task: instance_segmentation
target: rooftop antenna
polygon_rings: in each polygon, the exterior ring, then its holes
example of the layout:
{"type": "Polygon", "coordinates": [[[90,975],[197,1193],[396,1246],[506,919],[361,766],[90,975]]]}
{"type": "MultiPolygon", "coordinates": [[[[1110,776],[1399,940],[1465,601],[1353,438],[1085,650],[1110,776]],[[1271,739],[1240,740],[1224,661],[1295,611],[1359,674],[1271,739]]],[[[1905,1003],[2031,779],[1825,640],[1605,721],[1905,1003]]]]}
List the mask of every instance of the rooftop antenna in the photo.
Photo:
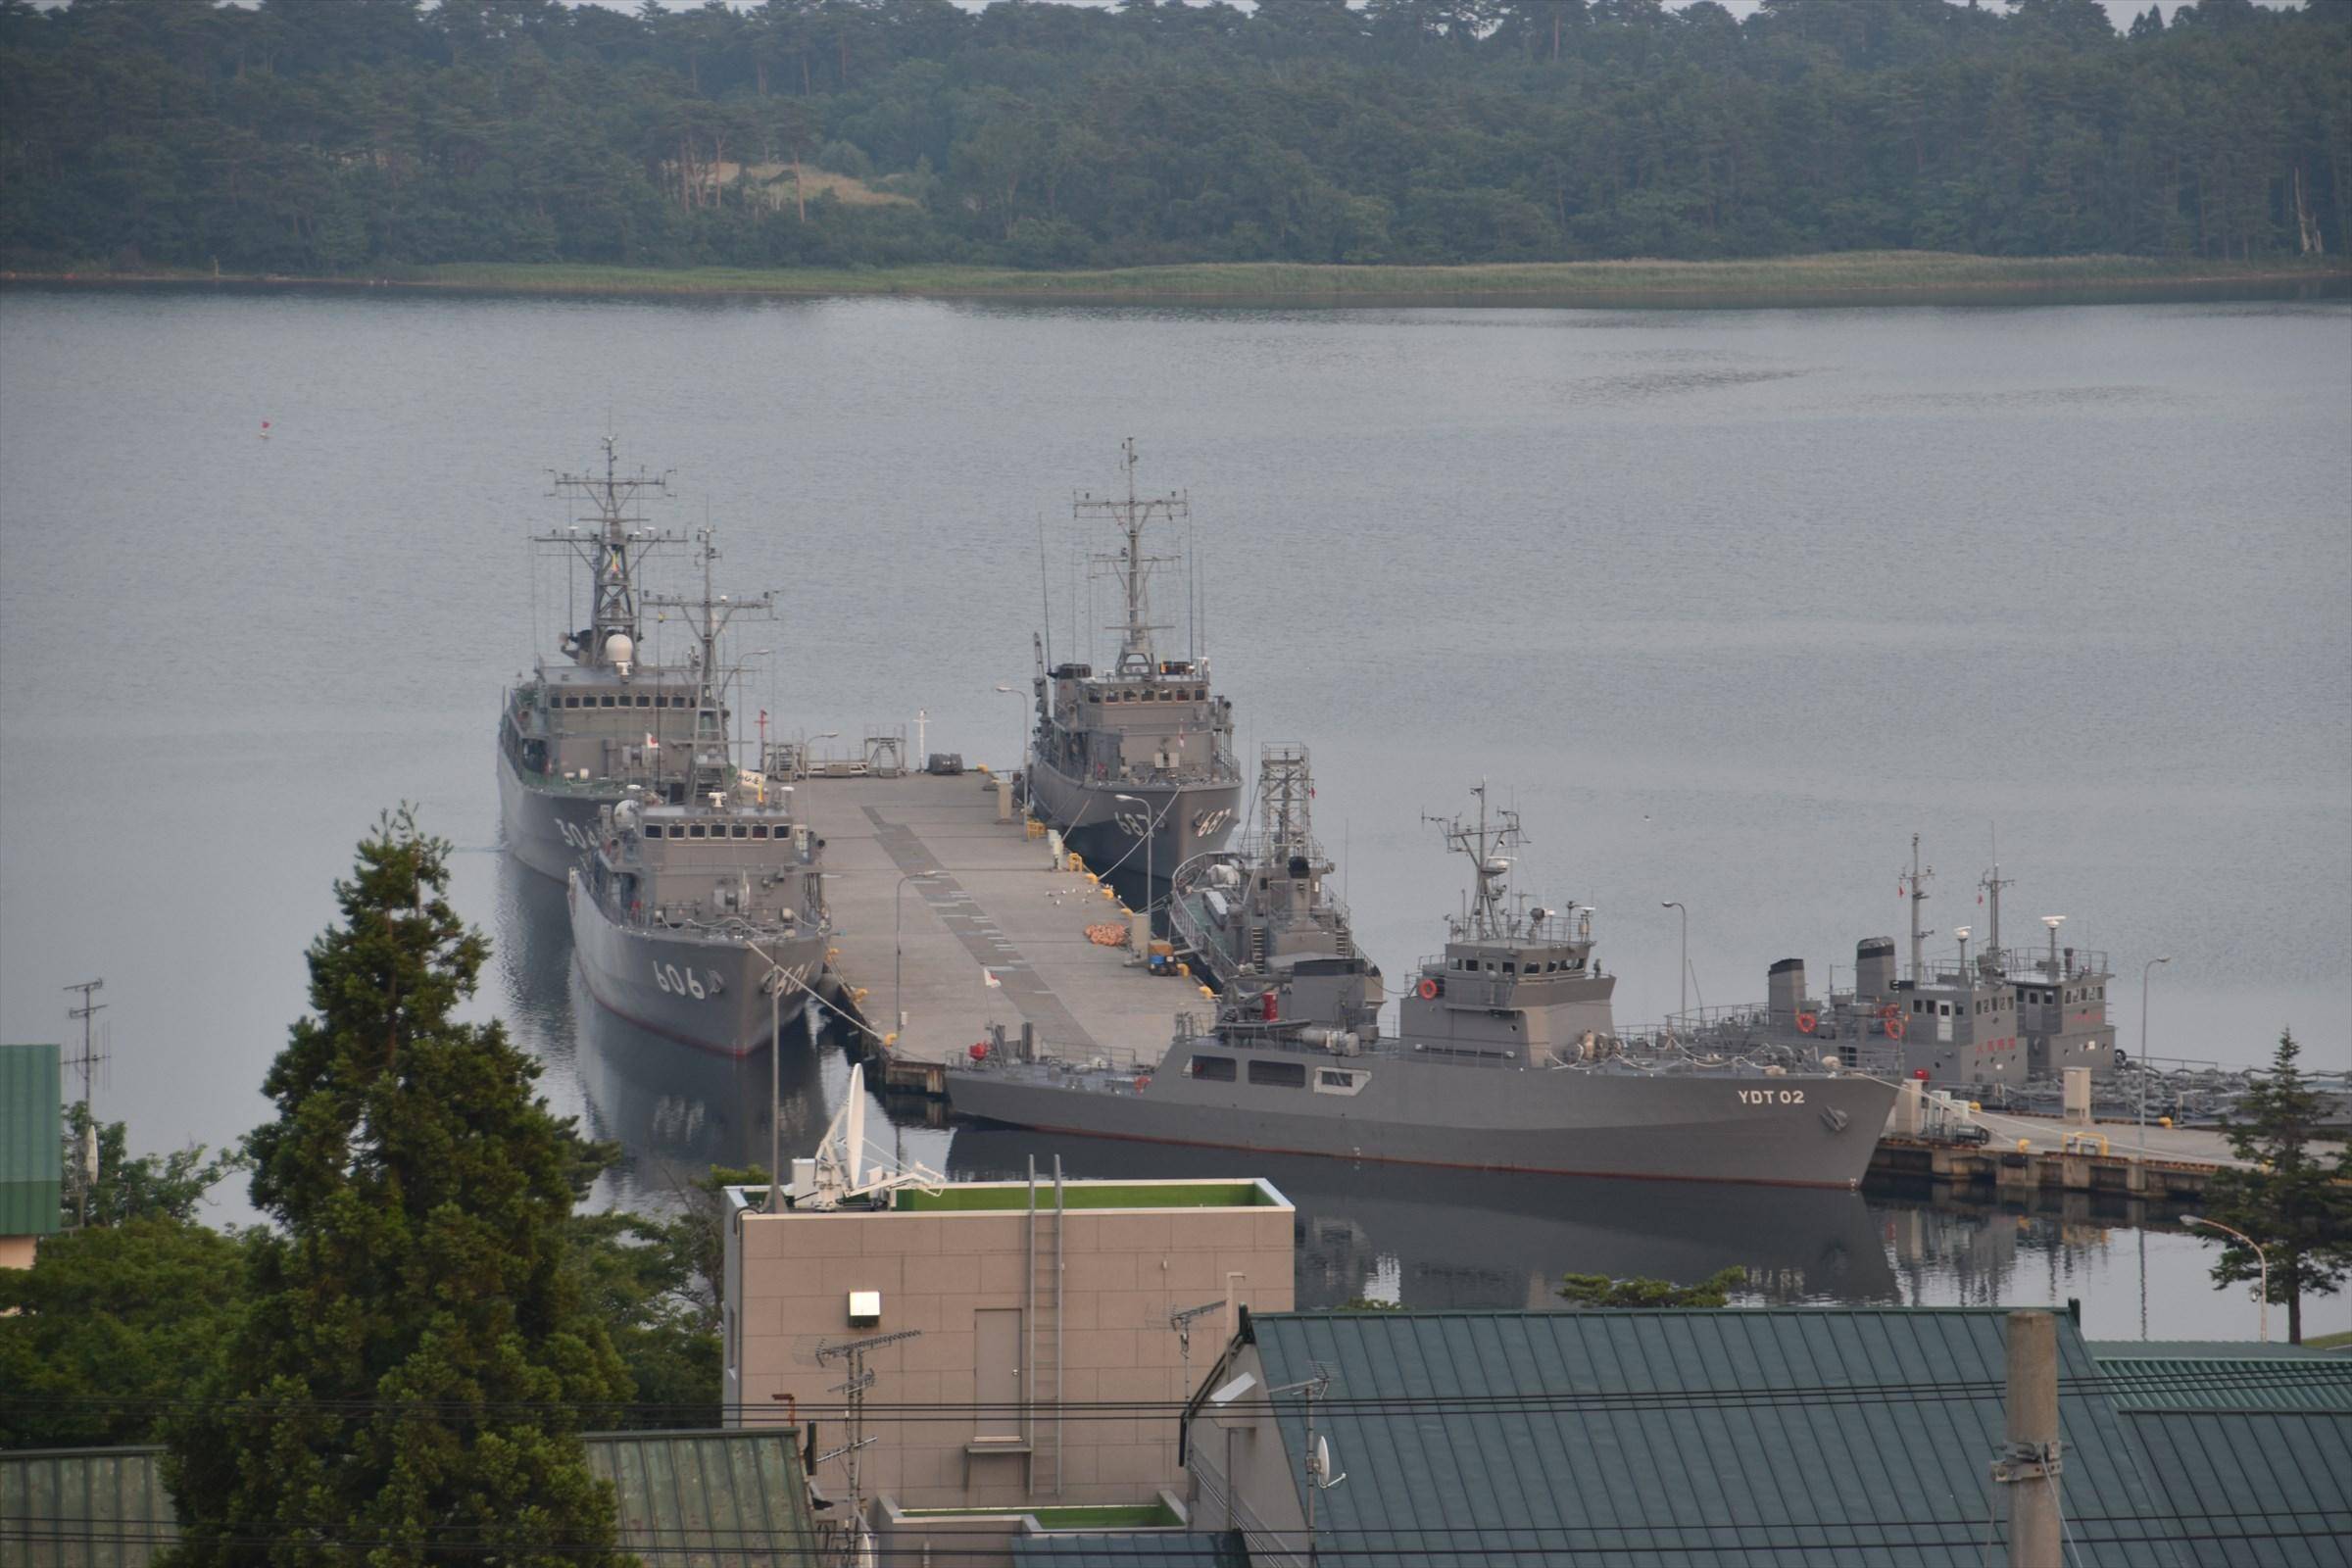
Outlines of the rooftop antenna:
{"type": "Polygon", "coordinates": [[[865,1434],[863,1394],[876,1383],[876,1374],[867,1366],[865,1357],[874,1350],[920,1337],[921,1331],[909,1329],[877,1335],[837,1345],[820,1344],[814,1355],[820,1366],[837,1359],[845,1364],[849,1375],[844,1383],[833,1387],[829,1392],[846,1395],[848,1439],[841,1446],[816,1455],[815,1466],[840,1458],[845,1460],[849,1489],[848,1524],[853,1534],[849,1562],[858,1561],[856,1536],[863,1522],[859,1451],[879,1440],[879,1435],[865,1434]]]}
{"type": "Polygon", "coordinates": [[[76,1152],[76,1225],[84,1228],[88,1225],[90,1195],[98,1176],[99,1138],[93,1104],[94,1072],[103,1057],[96,1048],[94,1021],[96,1014],[109,1004],[94,1003],[94,994],[105,986],[103,978],[65,986],[64,991],[80,993],[80,1004],[69,1008],[69,1018],[80,1021],[84,1029],[80,1054],[65,1064],[79,1071],[81,1082],[80,1105],[83,1112],[83,1134],[80,1147],[76,1152]]]}
{"type": "Polygon", "coordinates": [[[1317,1362],[1312,1378],[1266,1390],[1268,1400],[1285,1394],[1300,1394],[1304,1396],[1305,1499],[1305,1524],[1308,1541],[1308,1563],[1316,1562],[1316,1504],[1319,1494],[1346,1481],[1346,1473],[1332,1475],[1329,1443],[1314,1431],[1314,1401],[1328,1394],[1331,1380],[1327,1369],[1317,1362]]]}
{"type": "Polygon", "coordinates": [[[1168,1319],[1169,1326],[1179,1337],[1182,1370],[1182,1385],[1188,1400],[1193,1393],[1189,1373],[1189,1355],[1190,1336],[1193,1323],[1211,1312],[1222,1310],[1228,1304],[1223,1298],[1170,1312],[1168,1319]]]}
{"type": "Polygon", "coordinates": [[[1934,932],[1921,926],[1922,906],[1929,896],[1925,889],[1926,880],[1934,875],[1933,867],[1922,867],[1920,860],[1920,834],[1912,835],[1912,862],[1907,878],[1898,872],[1898,886],[1910,903],[1910,942],[1911,977],[1916,985],[1924,976],[1924,940],[1934,932]]]}
{"type": "Polygon", "coordinates": [[[908,1187],[934,1193],[945,1187],[946,1177],[920,1164],[902,1165],[876,1160],[869,1163],[865,1136],[866,1099],[860,1063],[852,1067],[845,1099],[815,1150],[813,1194],[798,1202],[814,1210],[831,1210],[850,1200],[892,1193],[908,1187]]]}

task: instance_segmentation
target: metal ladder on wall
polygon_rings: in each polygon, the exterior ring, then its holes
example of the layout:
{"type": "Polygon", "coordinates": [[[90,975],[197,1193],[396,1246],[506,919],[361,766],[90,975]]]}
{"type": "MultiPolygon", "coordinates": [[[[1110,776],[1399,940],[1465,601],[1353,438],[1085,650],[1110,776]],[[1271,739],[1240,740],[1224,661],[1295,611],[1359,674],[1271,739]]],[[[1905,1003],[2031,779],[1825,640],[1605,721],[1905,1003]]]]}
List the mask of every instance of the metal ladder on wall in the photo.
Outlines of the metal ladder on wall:
{"type": "Polygon", "coordinates": [[[1061,1495],[1062,1414],[1061,1410],[1064,1191],[1059,1155],[1054,1158],[1050,1208],[1041,1206],[1039,1177],[1034,1156],[1029,1160],[1027,1227],[1027,1306],[1024,1319],[1028,1338],[1024,1403],[1029,1450],[1029,1493],[1033,1497],[1061,1495]]]}

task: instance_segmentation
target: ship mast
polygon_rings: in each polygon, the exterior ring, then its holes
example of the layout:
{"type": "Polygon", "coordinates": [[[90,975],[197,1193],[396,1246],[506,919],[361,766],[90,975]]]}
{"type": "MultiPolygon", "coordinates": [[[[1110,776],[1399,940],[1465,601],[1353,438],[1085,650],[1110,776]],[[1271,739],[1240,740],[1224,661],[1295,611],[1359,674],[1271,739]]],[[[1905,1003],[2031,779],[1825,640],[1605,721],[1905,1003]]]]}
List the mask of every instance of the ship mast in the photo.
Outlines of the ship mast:
{"type": "Polygon", "coordinates": [[[1122,463],[1126,483],[1126,499],[1099,498],[1082,491],[1073,502],[1073,516],[1079,520],[1110,520],[1125,534],[1124,547],[1116,554],[1092,557],[1094,565],[1118,578],[1125,598],[1125,621],[1104,628],[1120,632],[1122,641],[1114,671],[1120,677],[1152,676],[1159,672],[1152,633],[1172,628],[1151,621],[1148,585],[1152,569],[1177,558],[1145,556],[1142,542],[1146,527],[1154,520],[1170,525],[1189,518],[1189,497],[1180,492],[1152,498],[1138,496],[1135,472],[1139,459],[1132,436],[1122,443],[1122,463]]]}
{"type": "Polygon", "coordinates": [[[1514,924],[1507,912],[1504,884],[1513,862],[1502,851],[1519,849],[1525,842],[1516,810],[1496,809],[1491,822],[1487,783],[1483,782],[1472,791],[1479,803],[1475,826],[1460,817],[1444,818],[1424,813],[1423,821],[1438,825],[1447,846],[1471,858],[1476,874],[1476,883],[1465,915],[1453,923],[1455,939],[1482,942],[1509,940],[1514,924]]]}
{"type": "Polygon", "coordinates": [[[581,522],[594,526],[593,535],[578,525],[534,536],[534,543],[569,548],[586,568],[592,591],[592,619],[588,628],[567,629],[563,650],[577,662],[594,665],[611,661],[625,677],[640,639],[640,602],[635,580],[636,557],[659,546],[684,542],[679,534],[652,529],[635,509],[641,495],[667,493],[668,475],[622,474],[618,471],[616,437],[605,436],[601,443],[605,459],[603,474],[554,473],[552,493],[575,504],[581,522]],[[615,636],[628,639],[623,645],[610,646],[615,636]]]}
{"type": "Polygon", "coordinates": [[[2001,961],[1999,898],[2003,888],[2014,885],[2014,879],[2002,879],[1996,858],[1990,870],[1981,879],[1980,886],[1985,893],[1987,901],[1989,930],[1988,939],[1984,952],[1994,956],[1996,963],[2001,961]]]}
{"type": "Polygon", "coordinates": [[[717,558],[713,528],[707,525],[697,530],[703,569],[703,590],[699,600],[650,594],[642,599],[646,608],[689,612],[697,640],[698,682],[689,774],[689,793],[699,797],[727,789],[732,762],[726,724],[726,694],[740,670],[720,663],[719,642],[727,626],[738,616],[773,619],[773,592],[745,600],[714,594],[711,565],[717,558]]]}
{"type": "Polygon", "coordinates": [[[1922,906],[1929,896],[1925,888],[1925,881],[1935,874],[1932,867],[1923,868],[1920,863],[1920,834],[1912,835],[1912,863],[1907,878],[1901,879],[1910,905],[1910,973],[1915,986],[1924,979],[1924,940],[1934,932],[1922,926],[1922,906]]]}
{"type": "Polygon", "coordinates": [[[1311,831],[1311,778],[1306,748],[1296,744],[1277,744],[1262,746],[1258,787],[1261,830],[1266,858],[1285,863],[1298,857],[1312,860],[1317,857],[1311,831]]]}

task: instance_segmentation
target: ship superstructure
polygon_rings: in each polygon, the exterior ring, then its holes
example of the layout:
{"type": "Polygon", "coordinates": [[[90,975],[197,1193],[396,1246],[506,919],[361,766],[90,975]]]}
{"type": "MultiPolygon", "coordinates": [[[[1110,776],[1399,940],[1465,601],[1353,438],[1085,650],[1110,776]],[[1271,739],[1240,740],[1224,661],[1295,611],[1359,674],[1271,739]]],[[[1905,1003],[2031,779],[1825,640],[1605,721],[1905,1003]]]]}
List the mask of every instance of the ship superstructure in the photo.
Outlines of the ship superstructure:
{"type": "Polygon", "coordinates": [[[1520,830],[1514,812],[1491,810],[1482,787],[1476,816],[1441,823],[1447,844],[1473,862],[1473,888],[1441,952],[1420,963],[1394,1036],[1340,1026],[1273,978],[1228,996],[1211,1024],[1180,1017],[1173,1041],[1155,1060],[1131,1062],[980,1059],[950,1064],[949,1095],[957,1112],[984,1120],[1095,1135],[1367,1160],[1505,1170],[1847,1187],[1859,1183],[1896,1092],[1893,1082],[1826,1065],[1793,1067],[1678,1050],[1633,1051],[1613,1033],[1610,976],[1595,961],[1591,907],[1533,906],[1507,889],[1520,830]]]}
{"type": "Polygon", "coordinates": [[[1037,642],[1036,721],[1027,762],[1026,789],[1030,808],[1098,867],[1163,881],[1194,855],[1222,846],[1233,831],[1242,786],[1233,753],[1232,704],[1213,691],[1207,658],[1163,658],[1154,636],[1171,628],[1152,621],[1149,586],[1155,569],[1175,559],[1148,554],[1146,533],[1189,519],[1189,498],[1181,494],[1145,497],[1136,490],[1134,441],[1123,444],[1124,500],[1080,493],[1072,511],[1079,522],[1110,522],[1118,529],[1119,549],[1095,560],[1119,585],[1124,612],[1115,662],[1100,674],[1088,663],[1051,662],[1042,637],[1037,642]]]}
{"type": "Polygon", "coordinates": [[[660,799],[629,783],[620,802],[601,808],[593,850],[570,874],[570,917],[577,962],[598,1004],[646,1028],[705,1049],[741,1054],[766,1039],[777,1017],[797,1015],[822,974],[829,928],[823,890],[822,841],[793,815],[791,788],[733,764],[728,692],[740,671],[721,661],[721,639],[731,619],[769,612],[771,597],[729,599],[715,595],[710,580],[715,551],[708,528],[702,530],[703,594],[694,600],[647,597],[646,606],[690,613],[696,636],[694,720],[676,745],[683,758],[682,786],[671,799],[660,799]]]}
{"type": "Polygon", "coordinates": [[[651,551],[684,542],[681,536],[652,527],[639,510],[643,502],[665,491],[664,477],[619,471],[615,440],[605,439],[602,474],[558,474],[554,491],[573,504],[581,520],[533,538],[533,544],[574,557],[587,591],[587,623],[565,632],[559,659],[539,659],[532,673],[505,692],[500,724],[498,765],[505,843],[522,864],[561,881],[596,842],[601,811],[624,800],[631,785],[650,798],[675,800],[683,794],[682,768],[663,766],[663,745],[685,735],[699,688],[694,671],[654,666],[645,660],[637,567],[651,551]]]}
{"type": "Polygon", "coordinates": [[[1270,985],[1285,986],[1306,1005],[1346,1030],[1370,1027],[1383,1004],[1382,972],[1358,950],[1347,908],[1329,883],[1335,868],[1313,835],[1311,815],[1314,791],[1307,749],[1280,742],[1262,747],[1256,794],[1257,826],[1236,849],[1205,852],[1181,864],[1171,882],[1168,915],[1171,937],[1218,990],[1229,993],[1270,985]],[[1304,996],[1313,990],[1328,993],[1308,1004],[1304,996]]]}

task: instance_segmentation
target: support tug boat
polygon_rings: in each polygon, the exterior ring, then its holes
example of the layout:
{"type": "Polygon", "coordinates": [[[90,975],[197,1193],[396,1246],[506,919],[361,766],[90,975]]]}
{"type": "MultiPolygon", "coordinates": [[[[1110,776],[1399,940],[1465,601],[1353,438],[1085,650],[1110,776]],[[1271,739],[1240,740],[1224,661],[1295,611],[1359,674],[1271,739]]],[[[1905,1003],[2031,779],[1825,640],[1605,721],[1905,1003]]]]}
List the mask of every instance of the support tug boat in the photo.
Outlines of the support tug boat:
{"type": "Polygon", "coordinates": [[[1272,974],[1230,995],[1207,1029],[1183,1016],[1165,1053],[1153,1063],[1001,1059],[990,1052],[950,1067],[949,1096],[956,1111],[979,1120],[1096,1136],[1471,1169],[1851,1188],[1860,1184],[1897,1091],[1892,1081],[1845,1071],[1834,1060],[1797,1068],[1685,1051],[1630,1048],[1612,1030],[1613,977],[1595,962],[1591,908],[1531,906],[1505,890],[1521,838],[1516,812],[1491,813],[1483,786],[1475,818],[1441,823],[1447,845],[1471,860],[1475,879],[1464,914],[1449,920],[1445,951],[1419,964],[1393,1037],[1318,1013],[1300,991],[1272,974]]]}

